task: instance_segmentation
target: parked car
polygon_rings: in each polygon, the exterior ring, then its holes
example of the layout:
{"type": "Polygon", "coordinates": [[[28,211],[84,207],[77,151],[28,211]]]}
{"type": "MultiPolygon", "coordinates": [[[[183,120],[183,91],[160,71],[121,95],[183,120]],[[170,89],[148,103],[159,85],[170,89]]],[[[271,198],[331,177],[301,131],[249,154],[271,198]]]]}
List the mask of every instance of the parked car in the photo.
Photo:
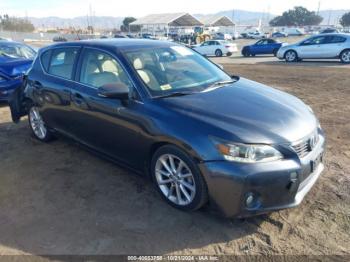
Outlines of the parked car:
{"type": "Polygon", "coordinates": [[[241,52],[243,56],[247,57],[249,56],[253,56],[261,54],[272,54],[276,56],[278,51],[279,50],[281,46],[286,45],[286,43],[282,43],[273,39],[262,39],[258,41],[255,44],[246,46],[243,47],[241,52]]]}
{"type": "Polygon", "coordinates": [[[197,209],[210,202],[227,216],[247,216],[297,206],[318,179],[324,167],[322,161],[325,141],[324,134],[312,110],[296,97],[238,76],[230,76],[209,60],[190,49],[170,42],[132,39],[122,40],[107,41],[95,40],[54,45],[41,49],[22,87],[17,89],[10,104],[13,120],[18,121],[21,116],[28,115],[29,125],[35,137],[40,141],[47,142],[59,134],[68,136],[96,152],[151,179],[163,199],[176,208],[188,211],[197,209]]]}
{"type": "Polygon", "coordinates": [[[234,32],[232,36],[232,40],[236,40],[240,38],[241,37],[239,33],[238,32],[234,32]]]}
{"type": "Polygon", "coordinates": [[[273,34],[272,32],[272,37],[275,38],[283,38],[288,37],[288,34],[284,32],[274,32],[273,34]]]}
{"type": "Polygon", "coordinates": [[[350,63],[350,35],[346,34],[320,34],[322,35],[312,36],[307,38],[295,44],[291,45],[284,46],[279,49],[277,56],[280,59],[284,59],[288,62],[293,62],[300,61],[303,59],[340,59],[344,63],[350,63]]]}
{"type": "Polygon", "coordinates": [[[325,29],[320,31],[320,34],[324,34],[335,33],[340,33],[338,29],[334,28],[327,28],[325,29]]]}
{"type": "Polygon", "coordinates": [[[230,56],[234,53],[238,51],[237,45],[224,40],[209,40],[197,45],[193,45],[193,49],[203,55],[220,57],[224,55],[230,56]]]}
{"type": "Polygon", "coordinates": [[[232,38],[233,38],[231,34],[226,34],[219,32],[218,32],[214,34],[212,39],[215,40],[232,40],[232,38]]]}
{"type": "Polygon", "coordinates": [[[305,35],[304,30],[300,28],[286,28],[284,32],[288,34],[288,36],[301,36],[305,35]]]}
{"type": "Polygon", "coordinates": [[[7,101],[12,93],[17,87],[21,85],[22,81],[22,77],[24,73],[28,70],[32,63],[34,57],[36,53],[32,48],[26,45],[20,43],[9,41],[2,41],[1,39],[0,44],[0,101],[7,101]]]}
{"type": "Polygon", "coordinates": [[[247,37],[245,38],[252,39],[259,39],[264,38],[266,37],[264,33],[259,32],[256,32],[252,33],[247,33],[247,37]]]}
{"type": "Polygon", "coordinates": [[[116,35],[115,33],[114,38],[127,38],[125,35],[117,34],[116,35]]]}
{"type": "Polygon", "coordinates": [[[54,42],[67,42],[68,41],[65,37],[61,36],[56,36],[51,40],[54,42]]]}

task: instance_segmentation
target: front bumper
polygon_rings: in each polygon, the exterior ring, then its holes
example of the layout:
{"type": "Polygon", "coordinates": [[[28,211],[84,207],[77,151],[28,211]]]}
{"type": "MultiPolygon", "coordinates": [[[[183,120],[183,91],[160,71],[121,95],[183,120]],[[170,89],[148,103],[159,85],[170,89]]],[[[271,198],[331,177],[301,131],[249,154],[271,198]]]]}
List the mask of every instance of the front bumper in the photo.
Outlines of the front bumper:
{"type": "Polygon", "coordinates": [[[298,206],[316,182],[324,169],[322,161],[315,167],[313,163],[317,158],[322,160],[325,144],[325,140],[322,134],[316,148],[305,157],[300,160],[296,155],[280,161],[265,163],[248,164],[222,161],[203,162],[200,166],[201,171],[204,176],[207,183],[211,204],[215,205],[226,217],[246,217],[266,213],[277,210],[298,206]],[[248,206],[246,201],[248,196],[253,196],[254,201],[248,206]]]}
{"type": "Polygon", "coordinates": [[[280,48],[278,52],[277,53],[276,57],[279,59],[284,59],[284,55],[286,50],[284,48],[280,48]]]}

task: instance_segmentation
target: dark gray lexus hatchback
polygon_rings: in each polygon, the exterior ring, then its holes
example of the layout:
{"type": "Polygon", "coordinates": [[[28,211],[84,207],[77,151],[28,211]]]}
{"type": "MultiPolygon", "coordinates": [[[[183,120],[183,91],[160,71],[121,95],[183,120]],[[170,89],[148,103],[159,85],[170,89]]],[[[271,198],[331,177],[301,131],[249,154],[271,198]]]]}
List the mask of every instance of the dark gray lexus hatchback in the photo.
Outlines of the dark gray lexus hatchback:
{"type": "Polygon", "coordinates": [[[249,216],[298,205],[317,180],[324,168],[322,163],[325,140],[323,132],[311,108],[295,97],[267,86],[236,76],[229,76],[216,65],[192,50],[180,45],[164,41],[119,39],[64,43],[50,46],[40,50],[24,81],[24,85],[15,91],[10,103],[13,120],[17,123],[23,115],[28,115],[30,127],[37,139],[47,142],[60,133],[75,140],[109,159],[151,178],[160,194],[172,206],[184,210],[195,210],[208,203],[217,208],[227,216],[249,216]]]}

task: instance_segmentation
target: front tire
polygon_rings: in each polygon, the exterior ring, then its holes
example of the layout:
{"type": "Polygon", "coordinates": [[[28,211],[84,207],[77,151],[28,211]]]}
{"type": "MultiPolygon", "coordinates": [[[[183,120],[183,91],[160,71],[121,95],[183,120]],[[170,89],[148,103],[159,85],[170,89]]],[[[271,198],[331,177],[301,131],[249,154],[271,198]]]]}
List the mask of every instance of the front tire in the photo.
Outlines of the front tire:
{"type": "Polygon", "coordinates": [[[223,56],[223,52],[219,49],[218,48],[215,52],[215,56],[218,57],[222,57],[223,56]]]}
{"type": "Polygon", "coordinates": [[[29,125],[33,134],[35,138],[43,142],[48,142],[52,140],[53,136],[49,129],[47,127],[39,111],[38,107],[32,105],[29,110],[28,115],[28,117],[29,125]]]}
{"type": "Polygon", "coordinates": [[[249,51],[247,49],[243,49],[242,51],[242,55],[245,57],[249,57],[250,55],[249,51]]]}
{"type": "Polygon", "coordinates": [[[342,63],[346,64],[350,64],[350,49],[349,49],[342,51],[340,55],[340,59],[342,63]]]}
{"type": "Polygon", "coordinates": [[[288,62],[296,62],[298,61],[298,57],[297,53],[293,50],[289,50],[285,53],[284,57],[287,63],[288,62]]]}
{"type": "Polygon", "coordinates": [[[172,206],[181,210],[188,211],[193,211],[202,207],[208,200],[207,186],[195,162],[183,151],[177,147],[172,145],[167,145],[158,149],[152,157],[151,166],[151,172],[153,180],[157,190],[165,201],[172,206]]]}

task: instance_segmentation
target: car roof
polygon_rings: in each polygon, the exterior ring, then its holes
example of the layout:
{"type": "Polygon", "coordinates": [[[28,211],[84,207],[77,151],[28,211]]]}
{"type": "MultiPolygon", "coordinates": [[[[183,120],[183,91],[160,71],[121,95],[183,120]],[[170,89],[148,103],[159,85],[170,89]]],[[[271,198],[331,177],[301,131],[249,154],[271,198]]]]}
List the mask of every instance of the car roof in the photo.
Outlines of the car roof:
{"type": "Polygon", "coordinates": [[[344,33],[320,33],[322,34],[314,35],[312,36],[341,36],[349,38],[350,36],[350,34],[344,33]]]}
{"type": "Polygon", "coordinates": [[[166,47],[173,46],[178,44],[172,42],[155,40],[145,39],[117,38],[119,39],[100,39],[86,40],[58,43],[51,45],[47,47],[43,48],[43,50],[47,50],[52,48],[56,48],[63,47],[61,48],[72,46],[83,46],[101,48],[114,49],[116,48],[120,50],[130,50],[144,48],[149,48],[166,47]]]}

